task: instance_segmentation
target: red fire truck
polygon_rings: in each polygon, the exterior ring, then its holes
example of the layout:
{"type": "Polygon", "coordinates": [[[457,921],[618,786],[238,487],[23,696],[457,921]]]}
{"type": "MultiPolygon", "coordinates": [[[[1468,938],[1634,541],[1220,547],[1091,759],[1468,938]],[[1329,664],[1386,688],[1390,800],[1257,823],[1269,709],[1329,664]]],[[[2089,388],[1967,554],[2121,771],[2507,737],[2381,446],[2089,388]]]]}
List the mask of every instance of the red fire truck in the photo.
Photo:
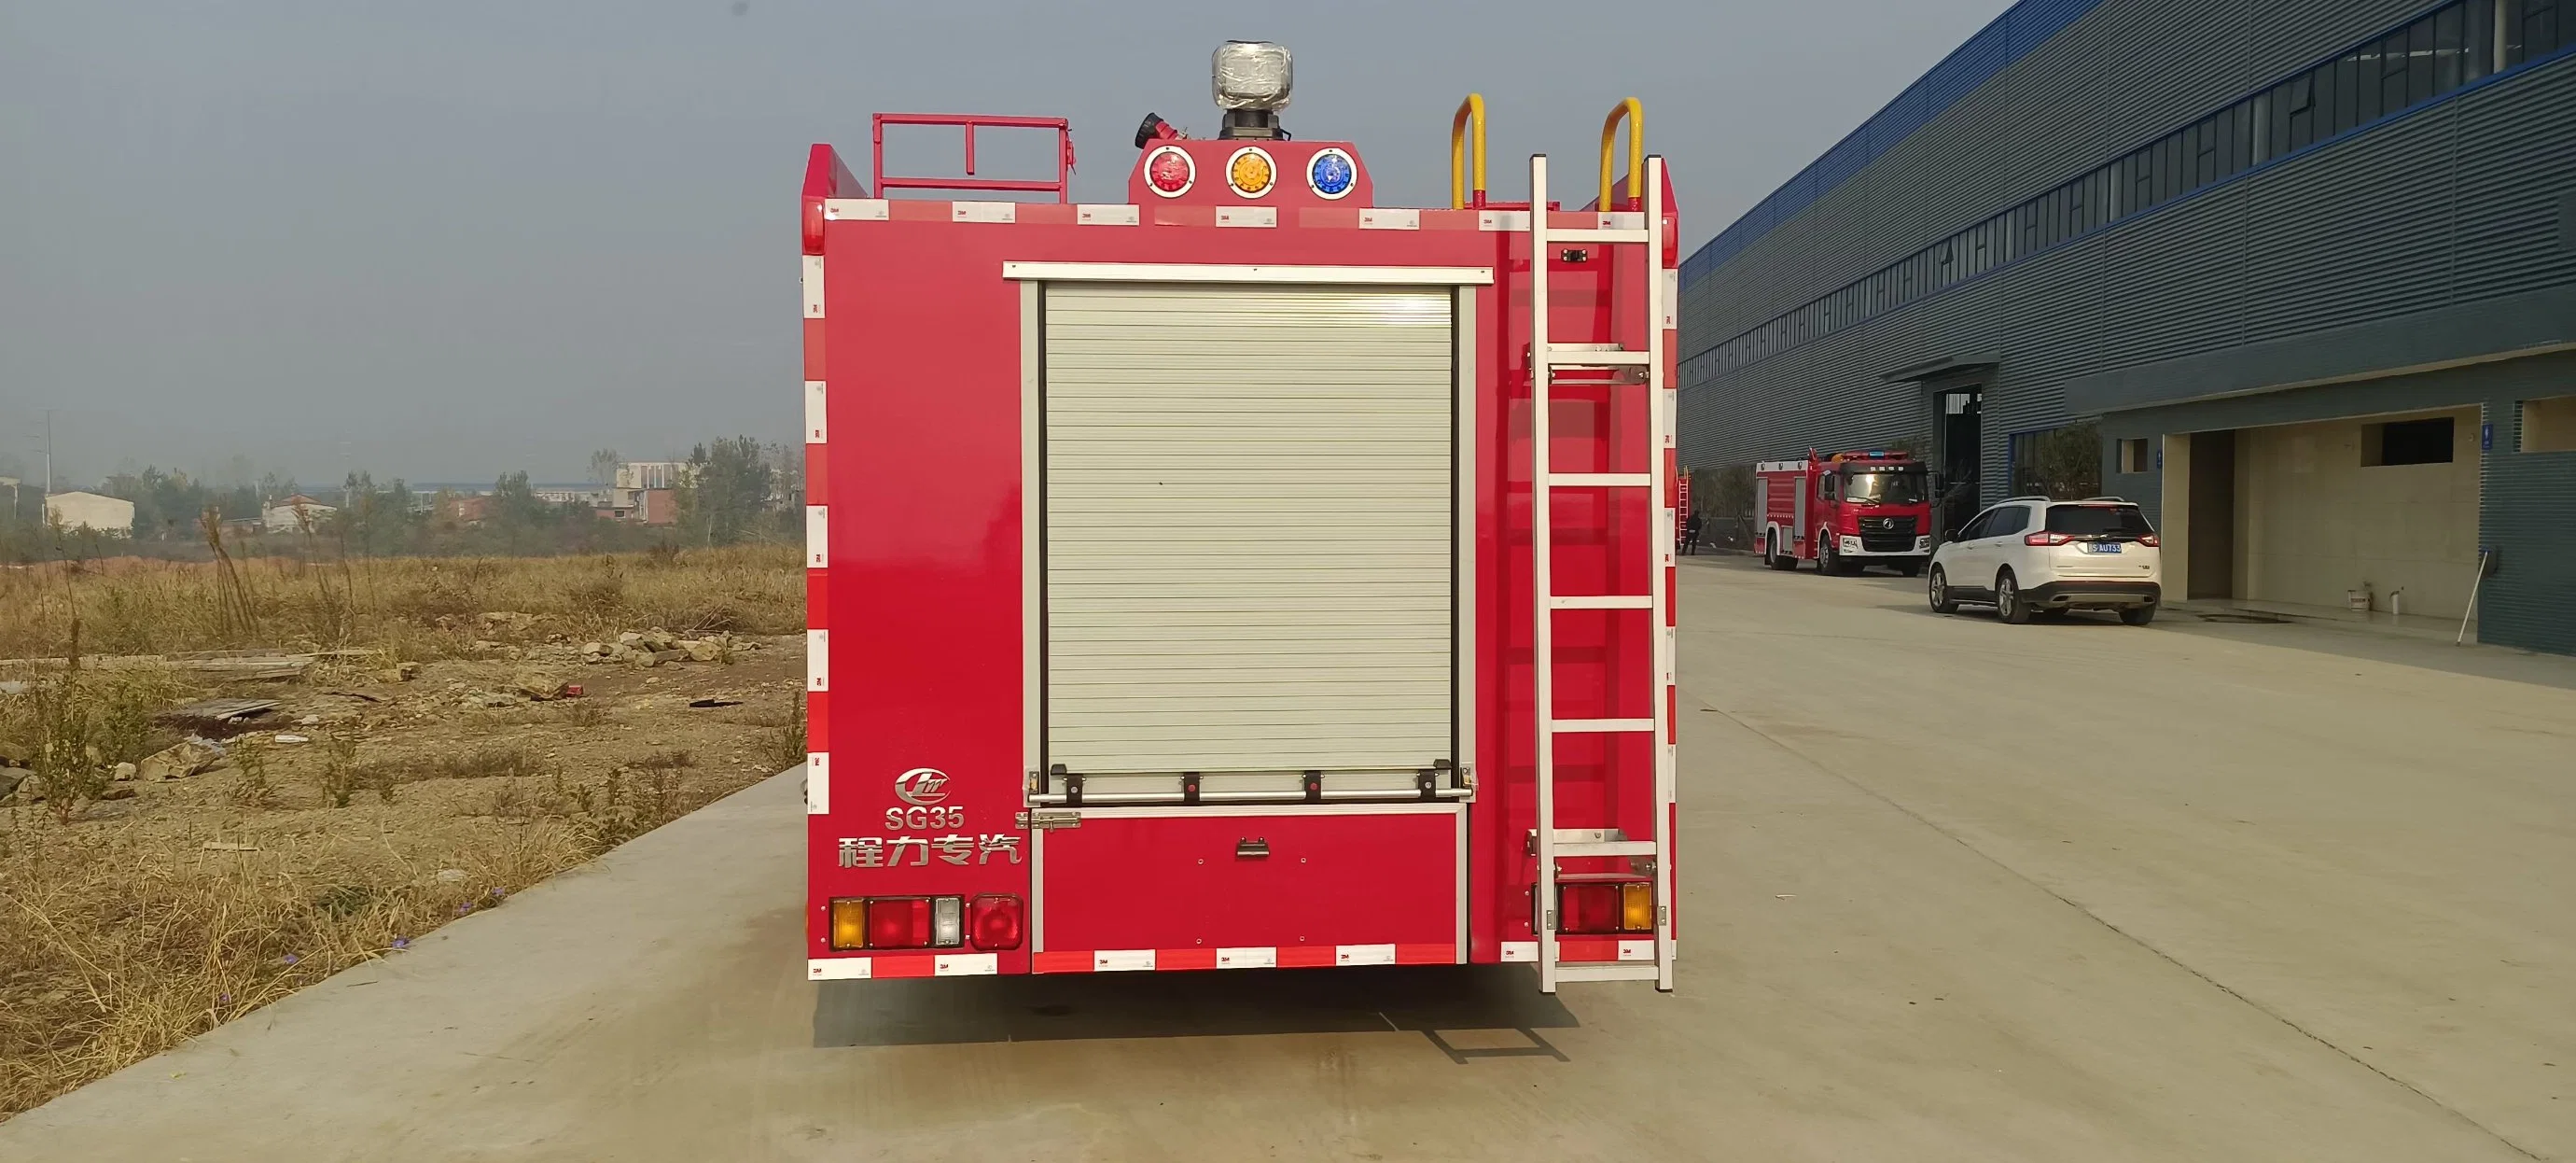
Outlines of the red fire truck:
{"type": "Polygon", "coordinates": [[[1449,207],[1382,207],[1354,143],[1288,138],[1289,56],[1276,45],[1233,42],[1215,54],[1221,133],[1200,139],[1149,116],[1121,204],[1072,204],[1070,136],[1062,119],[879,114],[874,181],[862,186],[828,145],[813,146],[803,189],[804,320],[809,491],[809,977],[816,980],[1000,974],[1530,962],[1540,981],[1673,980],[1675,773],[1673,569],[1675,218],[1661,159],[1642,153],[1642,111],[1624,100],[1604,124],[1598,198],[1580,211],[1558,207],[1544,156],[1531,158],[1529,202],[1487,199],[1482,98],[1470,96],[1453,117],[1449,207]],[[889,176],[882,149],[885,126],[963,126],[968,176],[889,176]],[[997,126],[1055,134],[1054,180],[974,178],[976,134],[997,126]],[[1055,201],[940,201],[888,196],[926,188],[1054,194],[1055,201]],[[1611,165],[1625,124],[1624,178],[1611,165]]]}
{"type": "Polygon", "coordinates": [[[1827,574],[1856,573],[1870,564],[1886,565],[1909,577],[1920,574],[1932,552],[1933,513],[1925,466],[1906,452],[1872,450],[1760,463],[1755,466],[1756,512],[1761,515],[1760,550],[1763,560],[1774,569],[1793,570],[1800,561],[1813,560],[1827,574]]]}

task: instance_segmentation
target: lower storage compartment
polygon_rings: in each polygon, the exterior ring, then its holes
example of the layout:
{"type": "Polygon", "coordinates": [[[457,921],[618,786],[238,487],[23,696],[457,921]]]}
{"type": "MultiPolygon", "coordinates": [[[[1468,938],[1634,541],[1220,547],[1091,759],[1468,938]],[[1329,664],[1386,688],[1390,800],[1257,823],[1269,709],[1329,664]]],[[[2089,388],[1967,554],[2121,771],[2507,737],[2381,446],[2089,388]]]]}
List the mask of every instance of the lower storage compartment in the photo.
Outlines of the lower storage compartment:
{"type": "Polygon", "coordinates": [[[1040,970],[1218,968],[1272,963],[1278,966],[1459,961],[1463,905],[1461,878],[1463,806],[1442,803],[1081,809],[1079,826],[1046,830],[1039,844],[1037,912],[1033,927],[1040,970]],[[1120,953],[1093,964],[1092,953],[1120,953]]]}

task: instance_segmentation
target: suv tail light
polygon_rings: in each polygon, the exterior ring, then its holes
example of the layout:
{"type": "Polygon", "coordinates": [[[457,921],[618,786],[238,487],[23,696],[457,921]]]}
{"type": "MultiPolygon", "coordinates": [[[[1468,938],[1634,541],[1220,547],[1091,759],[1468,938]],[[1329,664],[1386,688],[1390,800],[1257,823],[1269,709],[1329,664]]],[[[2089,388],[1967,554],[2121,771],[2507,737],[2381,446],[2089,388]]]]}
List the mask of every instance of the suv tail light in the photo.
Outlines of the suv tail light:
{"type": "Polygon", "coordinates": [[[1024,920],[1023,904],[1019,897],[1007,895],[987,895],[974,898],[970,906],[968,930],[973,947],[980,950],[1007,950],[1019,948],[1023,940],[1024,920]]]}
{"type": "Polygon", "coordinates": [[[2042,531],[2028,534],[2024,539],[2025,544],[2031,546],[2061,546],[2073,542],[2076,538],[2070,533],[2042,531]]]}
{"type": "Polygon", "coordinates": [[[2136,543],[2145,547],[2160,547],[2160,541],[2157,535],[2146,534],[2138,537],[2136,543]]]}

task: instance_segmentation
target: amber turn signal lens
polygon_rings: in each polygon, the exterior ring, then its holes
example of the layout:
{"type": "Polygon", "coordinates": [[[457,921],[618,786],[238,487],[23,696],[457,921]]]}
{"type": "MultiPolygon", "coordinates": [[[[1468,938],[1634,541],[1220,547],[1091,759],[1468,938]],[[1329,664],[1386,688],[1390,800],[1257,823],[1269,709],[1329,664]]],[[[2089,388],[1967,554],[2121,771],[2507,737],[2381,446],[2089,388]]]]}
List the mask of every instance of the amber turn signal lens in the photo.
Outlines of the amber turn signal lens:
{"type": "Polygon", "coordinates": [[[832,950],[856,950],[866,946],[866,900],[862,898],[835,898],[829,901],[829,945],[832,950]]]}
{"type": "Polygon", "coordinates": [[[1652,886],[1646,882],[1621,884],[1621,930],[1628,932],[1651,932],[1655,927],[1652,886]]]}

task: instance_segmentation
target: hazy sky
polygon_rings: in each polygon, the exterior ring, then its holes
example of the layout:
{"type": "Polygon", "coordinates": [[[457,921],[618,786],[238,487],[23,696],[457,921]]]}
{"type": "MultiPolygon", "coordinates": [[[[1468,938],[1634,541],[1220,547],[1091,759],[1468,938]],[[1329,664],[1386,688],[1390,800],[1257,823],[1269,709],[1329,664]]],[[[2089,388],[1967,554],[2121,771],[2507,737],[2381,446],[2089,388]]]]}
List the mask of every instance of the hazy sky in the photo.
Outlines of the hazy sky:
{"type": "MultiPolygon", "coordinates": [[[[1135,123],[1150,109],[1200,134],[1213,131],[1207,53],[1225,38],[1281,40],[1297,55],[1292,132],[1358,142],[1387,205],[1445,205],[1447,116],[1469,89],[1487,96],[1497,195],[1520,198],[1527,153],[1591,162],[1601,116],[1622,95],[1644,101],[1651,149],[1670,158],[1688,246],[1706,240],[2004,8],[2005,0],[1466,2],[834,4],[784,0],[314,0],[304,3],[122,3],[115,0],[0,0],[0,473],[35,468],[41,409],[56,408],[56,463],[86,483],[126,462],[222,473],[236,456],[322,484],[355,467],[417,480],[480,480],[522,466],[541,479],[579,479],[593,447],[651,459],[715,434],[787,439],[798,429],[797,190],[806,145],[834,141],[864,178],[869,112],[912,109],[1069,116],[1080,156],[1077,198],[1122,201],[1135,123]]],[[[911,166],[954,165],[954,145],[906,151],[911,166]]]]}

